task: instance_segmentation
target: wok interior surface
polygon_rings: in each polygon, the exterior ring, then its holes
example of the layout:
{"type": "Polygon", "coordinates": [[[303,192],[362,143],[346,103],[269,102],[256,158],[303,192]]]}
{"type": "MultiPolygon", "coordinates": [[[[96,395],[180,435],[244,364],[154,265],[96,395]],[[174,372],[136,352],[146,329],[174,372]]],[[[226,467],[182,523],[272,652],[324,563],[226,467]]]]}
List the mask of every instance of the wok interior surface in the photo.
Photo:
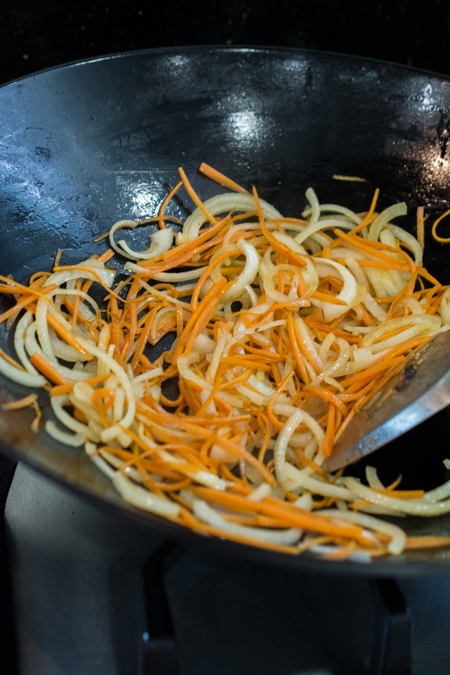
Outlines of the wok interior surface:
{"type": "MultiPolygon", "coordinates": [[[[169,190],[179,181],[177,168],[182,165],[202,199],[224,191],[196,172],[202,160],[247,187],[255,184],[261,197],[275,205],[284,215],[299,216],[306,204],[305,190],[312,185],[321,202],[335,202],[359,211],[367,210],[376,187],[380,187],[379,209],[404,199],[408,205],[408,216],[400,224],[414,234],[416,207],[423,204],[431,222],[449,208],[449,167],[450,83],[446,78],[388,64],[329,54],[294,50],[219,48],[206,47],[136,52],[73,64],[40,73],[0,88],[1,169],[0,194],[1,273],[25,283],[34,271],[51,269],[57,249],[63,249],[62,264],[72,264],[105,250],[107,242],[92,243],[118,219],[153,216],[169,190]],[[358,176],[366,182],[334,180],[333,175],[358,176]]],[[[4,453],[28,463],[66,485],[157,532],[264,563],[301,568],[369,574],[409,574],[450,571],[450,550],[428,551],[375,560],[371,565],[319,561],[306,556],[292,557],[199,536],[133,508],[118,497],[106,478],[90,465],[83,450],[61,446],[42,432],[36,437],[29,428],[32,411],[0,412],[0,432],[4,453]]],[[[448,479],[443,464],[448,414],[446,410],[380,451],[370,461],[388,482],[403,473],[405,487],[430,489],[448,479]]],[[[447,246],[435,242],[426,228],[425,265],[443,283],[450,283],[447,246]]],[[[396,521],[411,534],[450,534],[450,515],[432,519],[407,518],[396,521]]],[[[1,378],[0,403],[21,396],[30,391],[1,378]]],[[[184,219],[193,206],[182,192],[171,212],[184,219]]],[[[0,327],[0,347],[11,350],[11,338],[3,323],[0,327]]],[[[147,233],[139,232],[134,239],[143,244],[147,233]]],[[[363,476],[362,464],[350,471],[363,476]]],[[[3,310],[10,302],[2,295],[3,310]]]]}

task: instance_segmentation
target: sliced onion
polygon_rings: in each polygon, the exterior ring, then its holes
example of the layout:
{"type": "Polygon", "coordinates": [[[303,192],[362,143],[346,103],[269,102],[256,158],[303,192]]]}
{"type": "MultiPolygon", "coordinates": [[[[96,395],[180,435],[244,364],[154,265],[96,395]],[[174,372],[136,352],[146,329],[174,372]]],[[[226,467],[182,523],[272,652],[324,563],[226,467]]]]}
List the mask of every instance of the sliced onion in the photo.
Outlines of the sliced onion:
{"type": "Polygon", "coordinates": [[[148,249],[141,251],[133,251],[124,240],[120,240],[119,243],[122,250],[121,254],[129,258],[136,260],[150,260],[168,251],[171,247],[173,243],[173,232],[170,228],[161,229],[149,235],[149,238],[151,243],[148,249]]]}
{"type": "MultiPolygon", "coordinates": [[[[364,336],[364,344],[366,347],[372,345],[373,341],[385,333],[396,330],[400,328],[407,327],[414,325],[422,326],[422,329],[430,332],[438,331],[441,326],[441,320],[436,315],[430,315],[424,314],[422,315],[410,315],[403,317],[395,318],[385,322],[381,325],[375,327],[364,336]]],[[[377,343],[374,347],[379,345],[381,343],[377,343]]]]}
{"type": "Polygon", "coordinates": [[[9,379],[19,384],[26,386],[39,388],[44,386],[47,384],[47,380],[43,376],[31,373],[27,370],[23,370],[14,366],[0,355],[0,372],[9,379]]]}
{"type": "Polygon", "coordinates": [[[415,264],[418,265],[422,262],[423,256],[423,251],[417,239],[412,235],[406,231],[404,229],[390,223],[386,228],[390,231],[395,235],[395,237],[407,245],[413,252],[415,260],[415,264]]]}
{"type": "Polygon", "coordinates": [[[100,436],[89,428],[89,426],[73,418],[62,406],[69,403],[68,397],[64,395],[59,395],[50,397],[51,407],[57,419],[66,427],[76,433],[81,433],[87,439],[95,443],[100,442],[100,436]]]}
{"type": "Polygon", "coordinates": [[[440,311],[441,316],[443,321],[446,325],[450,326],[450,288],[444,292],[441,300],[440,311]]]}
{"type": "Polygon", "coordinates": [[[48,419],[45,424],[45,430],[47,434],[56,440],[66,445],[74,447],[79,447],[84,443],[85,439],[84,435],[81,433],[71,434],[62,430],[58,428],[54,421],[48,419]]]}
{"type": "Polygon", "coordinates": [[[323,218],[325,219],[320,219],[316,222],[309,224],[300,234],[296,235],[295,240],[298,244],[301,244],[311,236],[324,229],[329,228],[340,228],[346,230],[352,230],[357,225],[354,223],[350,223],[346,221],[335,218],[323,218]]]}
{"type": "MultiPolygon", "coordinates": [[[[333,260],[322,258],[316,258],[316,265],[319,261],[323,265],[329,265],[338,271],[344,281],[344,285],[340,292],[336,297],[338,299],[345,302],[347,306],[344,306],[323,302],[322,307],[325,319],[328,322],[347,312],[353,306],[357,293],[357,284],[354,276],[347,268],[333,260]]],[[[321,276],[321,272],[318,268],[319,276],[321,276]]]]}
{"type": "MultiPolygon", "coordinates": [[[[345,207],[335,204],[320,204],[319,208],[321,213],[324,212],[330,212],[344,215],[351,221],[353,221],[357,225],[363,220],[358,215],[349,209],[345,207]]],[[[312,214],[312,209],[313,208],[309,207],[302,212],[302,217],[307,217],[312,214]]]]}
{"type": "Polygon", "coordinates": [[[229,301],[239,297],[244,290],[246,285],[252,284],[258,272],[260,257],[254,246],[244,241],[240,241],[236,244],[242,251],[246,257],[245,267],[233,285],[222,297],[222,301],[229,301]]]}
{"type": "Polygon", "coordinates": [[[193,344],[192,349],[197,352],[201,354],[213,354],[218,344],[213,340],[209,338],[209,336],[201,332],[196,338],[193,344]]]}
{"type": "Polygon", "coordinates": [[[42,377],[30,362],[26,353],[24,341],[26,332],[34,321],[32,312],[28,310],[21,318],[17,324],[14,336],[14,346],[16,353],[25,369],[31,374],[38,377],[42,380],[43,384],[36,386],[43,386],[45,383],[45,378],[42,377]]]}
{"type": "Polygon", "coordinates": [[[268,296],[270,297],[278,303],[293,302],[299,300],[297,289],[300,281],[299,274],[296,266],[285,264],[272,267],[265,275],[263,281],[264,289],[268,296]],[[275,284],[274,277],[278,277],[279,272],[284,273],[289,272],[291,286],[288,294],[286,295],[275,289],[275,284]]]}
{"type": "Polygon", "coordinates": [[[403,552],[406,541],[406,534],[401,528],[394,524],[388,523],[379,519],[363,514],[352,511],[339,512],[339,514],[331,509],[327,509],[320,512],[324,515],[332,517],[337,521],[353,522],[363,527],[389,535],[392,539],[388,544],[388,549],[391,554],[398,555],[403,552]]]}
{"type": "Polygon", "coordinates": [[[316,386],[326,378],[340,371],[340,370],[348,361],[350,357],[351,352],[349,343],[345,340],[341,338],[337,338],[335,342],[340,347],[340,353],[337,359],[325,368],[323,372],[311,381],[311,386],[316,386]]]}
{"type": "MultiPolygon", "coordinates": [[[[213,215],[217,215],[223,213],[227,213],[233,210],[244,213],[256,210],[256,205],[253,196],[248,194],[230,193],[225,193],[204,201],[205,208],[213,215]]],[[[181,243],[198,236],[201,227],[207,220],[202,211],[197,207],[192,214],[185,221],[182,232],[177,237],[177,243],[181,243]]],[[[260,198],[259,202],[265,218],[269,219],[282,218],[281,214],[272,206],[260,198]]]]}
{"type": "Polygon", "coordinates": [[[59,286],[72,280],[81,279],[89,279],[97,282],[99,277],[104,284],[110,288],[114,280],[116,274],[115,270],[105,268],[103,264],[95,265],[93,261],[89,260],[72,267],[74,268],[59,270],[48,277],[43,286],[45,287],[55,284],[59,286]],[[91,268],[92,272],[85,269],[77,269],[78,267],[91,268]]]}
{"type": "Polygon", "coordinates": [[[294,528],[283,530],[277,530],[240,525],[226,520],[217,511],[212,508],[203,500],[196,499],[194,503],[194,515],[211,526],[222,530],[228,532],[251,539],[262,541],[279,545],[293,545],[299,542],[302,535],[302,530],[294,528]]]}
{"type": "Polygon", "coordinates": [[[407,213],[407,208],[406,203],[402,202],[391,206],[382,211],[370,226],[369,230],[368,239],[372,241],[378,241],[381,230],[394,218],[408,214],[407,213]]]}
{"type": "Polygon", "coordinates": [[[112,482],[114,486],[124,500],[139,508],[162,516],[175,517],[179,516],[180,506],[177,504],[167,499],[164,499],[140,487],[132,482],[120,471],[116,471],[112,477],[112,482]]]}

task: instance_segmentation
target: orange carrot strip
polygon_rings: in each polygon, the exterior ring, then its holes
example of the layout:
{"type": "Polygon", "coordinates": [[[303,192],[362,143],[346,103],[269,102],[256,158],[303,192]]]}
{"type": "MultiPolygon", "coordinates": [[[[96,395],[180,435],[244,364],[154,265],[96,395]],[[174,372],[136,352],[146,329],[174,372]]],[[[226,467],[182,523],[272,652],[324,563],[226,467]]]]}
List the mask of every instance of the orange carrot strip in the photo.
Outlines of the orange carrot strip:
{"type": "Polygon", "coordinates": [[[424,207],[420,205],[417,209],[417,239],[422,250],[424,249],[424,207]]]}
{"type": "Polygon", "coordinates": [[[441,243],[450,243],[450,238],[443,238],[436,234],[437,225],[446,217],[450,214],[450,210],[448,210],[437,219],[434,223],[432,227],[431,233],[435,240],[441,243]]]}
{"type": "Polygon", "coordinates": [[[295,452],[298,458],[302,464],[311,468],[318,474],[319,474],[326,483],[331,484],[331,482],[326,473],[317,463],[309,459],[299,447],[295,448],[295,452]]]}
{"type": "Polygon", "coordinates": [[[73,334],[64,326],[62,325],[54,315],[49,312],[47,314],[47,321],[63,339],[67,343],[79,352],[83,356],[88,356],[88,353],[73,334]]]}
{"type": "Polygon", "coordinates": [[[217,221],[213,215],[208,211],[192,187],[182,167],[178,168],[179,173],[185,188],[189,195],[196,205],[200,210],[208,221],[213,225],[217,223],[217,221]]]}
{"type": "Polygon", "coordinates": [[[325,435],[321,446],[322,452],[325,458],[329,457],[332,451],[333,446],[334,442],[335,428],[335,414],[336,408],[333,404],[329,404],[328,412],[327,425],[325,435]]]}
{"type": "Polygon", "coordinates": [[[310,297],[336,305],[347,306],[348,303],[336,297],[323,292],[315,291],[310,294],[310,297]]]}
{"type": "Polygon", "coordinates": [[[37,401],[38,396],[35,394],[32,394],[20,399],[12,401],[6,403],[1,406],[2,409],[10,411],[15,410],[22,409],[30,406],[37,401]]]}
{"type": "Polygon", "coordinates": [[[164,222],[164,218],[163,218],[165,210],[168,204],[181,186],[183,181],[180,181],[169,193],[165,198],[162,203],[158,213],[159,219],[159,225],[160,229],[166,229],[164,222]]]}
{"type": "Polygon", "coordinates": [[[61,385],[65,385],[69,383],[67,379],[45,358],[38,353],[39,352],[35,352],[30,359],[31,364],[38,370],[48,379],[56,384],[61,385]]]}
{"type": "Polygon", "coordinates": [[[236,192],[245,193],[249,194],[248,190],[242,187],[238,184],[207,164],[203,162],[200,166],[199,171],[224,187],[236,192]]]}
{"type": "Polygon", "coordinates": [[[36,298],[32,295],[17,303],[15,306],[0,315],[0,323],[14,316],[20,312],[24,308],[36,301],[36,298]]]}
{"type": "Polygon", "coordinates": [[[227,258],[233,256],[237,256],[242,255],[242,251],[238,248],[225,252],[218,256],[215,260],[211,262],[201,275],[193,292],[191,300],[191,308],[193,312],[197,307],[199,294],[204,284],[211,272],[214,267],[227,258]]]}
{"type": "Polygon", "coordinates": [[[96,261],[105,263],[109,261],[113,256],[114,255],[114,251],[110,248],[111,249],[108,249],[96,259],[98,260],[96,261]]]}
{"type": "Polygon", "coordinates": [[[248,368],[258,369],[267,372],[271,372],[271,366],[261,362],[257,358],[252,361],[251,356],[251,355],[247,358],[236,356],[229,356],[221,358],[221,363],[232,365],[239,365],[248,368]]]}
{"type": "Polygon", "coordinates": [[[373,488],[374,491],[381,494],[391,497],[395,497],[405,499],[421,499],[425,494],[424,490],[403,490],[385,489],[377,489],[373,488]]]}
{"type": "Polygon", "coordinates": [[[281,429],[284,425],[278,421],[272,412],[272,408],[277,398],[294,375],[294,371],[291,371],[282,381],[278,386],[276,391],[270,400],[266,408],[266,414],[272,425],[277,429],[281,429]]]}
{"type": "Polygon", "coordinates": [[[406,540],[405,546],[405,550],[418,550],[432,548],[437,548],[446,547],[450,546],[450,537],[446,536],[440,536],[426,535],[424,536],[408,536],[406,540]]]}
{"type": "Polygon", "coordinates": [[[381,362],[374,366],[370,368],[365,369],[361,371],[356,375],[346,379],[340,384],[344,387],[348,385],[361,380],[365,380],[371,378],[394,365],[404,362],[404,357],[400,356],[391,359],[387,358],[383,358],[381,362]]]}
{"type": "Polygon", "coordinates": [[[346,409],[345,405],[342,400],[338,398],[338,396],[327,389],[324,389],[318,386],[305,385],[303,391],[310,393],[334,405],[344,413],[345,413],[346,409]]]}
{"type": "Polygon", "coordinates": [[[370,208],[366,215],[360,224],[350,232],[351,235],[355,235],[370,223],[374,214],[376,205],[378,198],[379,194],[379,190],[380,189],[376,188],[372,201],[370,208]]]}
{"type": "Polygon", "coordinates": [[[391,263],[387,262],[380,260],[381,261],[357,259],[358,264],[362,267],[366,267],[386,269],[392,269],[402,271],[409,271],[409,267],[399,262],[397,264],[393,258],[391,263]]]}
{"type": "MultiPolygon", "coordinates": [[[[53,387],[50,391],[50,396],[52,396],[71,393],[76,383],[67,383],[69,384],[58,385],[53,387]]],[[[93,387],[107,380],[111,375],[111,373],[105,373],[107,374],[97,376],[83,380],[83,383],[87,384],[93,387]]]]}
{"type": "MultiPolygon", "coordinates": [[[[279,241],[271,234],[265,224],[261,210],[260,223],[261,229],[264,235],[271,246],[275,250],[283,256],[293,264],[300,268],[306,267],[305,261],[279,241]]],[[[302,284],[300,287],[301,293],[307,292],[307,288],[300,270],[298,270],[301,282],[303,280],[302,284]]]]}

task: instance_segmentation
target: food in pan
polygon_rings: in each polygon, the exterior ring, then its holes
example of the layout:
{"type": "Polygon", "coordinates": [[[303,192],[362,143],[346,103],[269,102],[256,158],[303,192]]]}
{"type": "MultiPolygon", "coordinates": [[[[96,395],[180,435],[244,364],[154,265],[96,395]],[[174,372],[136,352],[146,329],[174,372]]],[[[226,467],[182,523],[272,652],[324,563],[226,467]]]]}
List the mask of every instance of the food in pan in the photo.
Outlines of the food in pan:
{"type": "MultiPolygon", "coordinates": [[[[366,468],[367,485],[350,475],[324,473],[321,465],[354,415],[377,398],[389,379],[398,373],[431,338],[450,327],[450,291],[424,269],[420,242],[396,223],[407,211],[404,202],[376,212],[378,189],[366,214],[335,204],[321,204],[312,188],[305,192],[309,205],[299,218],[285,217],[253,191],[248,191],[204,164],[200,170],[229,190],[202,203],[180,168],[181,181],[167,197],[156,216],[141,222],[119,220],[108,233],[112,249],[75,265],[63,265],[58,254],[53,271],[33,274],[27,287],[1,276],[1,292],[12,294],[17,303],[0,316],[0,321],[16,322],[14,332],[15,357],[0,356],[0,372],[17,383],[49,389],[52,419],[46,419],[45,431],[67,445],[82,446],[94,464],[108,476],[124,500],[206,535],[213,535],[292,554],[308,551],[326,558],[369,561],[375,556],[402,553],[405,549],[449,545],[450,537],[407,537],[400,525],[385,521],[382,516],[434,516],[450,511],[450,482],[429,492],[382,484],[374,468],[366,468]],[[155,225],[148,249],[136,252],[117,232],[144,224],[155,225]],[[171,199],[183,184],[196,208],[184,223],[167,213],[171,199]],[[111,259],[116,253],[127,258],[127,274],[117,274],[111,259]],[[176,336],[156,357],[154,348],[169,335],[176,336]],[[104,305],[97,304],[91,290],[104,288],[104,305]]],[[[10,406],[33,405],[40,412],[33,395],[10,406]]]]}

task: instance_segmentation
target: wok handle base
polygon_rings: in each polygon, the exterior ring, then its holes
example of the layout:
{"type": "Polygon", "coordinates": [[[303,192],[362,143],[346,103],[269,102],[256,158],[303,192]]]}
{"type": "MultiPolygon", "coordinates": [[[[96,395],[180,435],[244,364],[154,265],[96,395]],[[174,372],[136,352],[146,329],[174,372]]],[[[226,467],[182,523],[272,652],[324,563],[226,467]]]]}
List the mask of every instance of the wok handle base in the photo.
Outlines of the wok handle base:
{"type": "Polygon", "coordinates": [[[144,565],[143,571],[144,627],[142,635],[141,675],[179,675],[177,652],[175,632],[165,586],[164,576],[185,551],[185,547],[170,540],[165,540],[151,555],[144,565]]]}
{"type": "Polygon", "coordinates": [[[411,612],[396,581],[391,578],[381,578],[374,581],[372,585],[376,615],[375,633],[369,675],[412,675],[412,650],[413,620],[411,612]]]}

